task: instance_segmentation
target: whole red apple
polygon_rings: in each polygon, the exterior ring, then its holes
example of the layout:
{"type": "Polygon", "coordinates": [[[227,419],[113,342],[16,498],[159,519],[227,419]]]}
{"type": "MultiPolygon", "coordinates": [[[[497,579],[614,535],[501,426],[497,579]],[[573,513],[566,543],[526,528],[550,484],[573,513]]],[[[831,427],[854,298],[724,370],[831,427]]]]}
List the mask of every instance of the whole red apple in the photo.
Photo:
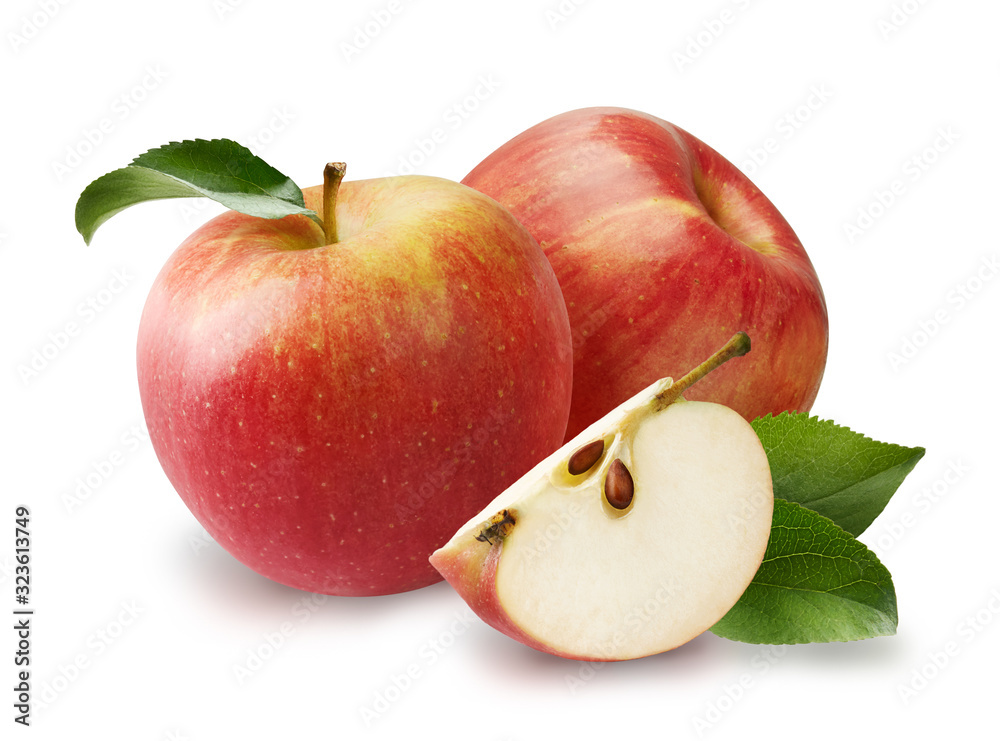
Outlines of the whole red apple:
{"type": "MultiPolygon", "coordinates": [[[[572,351],[567,314],[554,273],[531,235],[499,204],[466,186],[437,178],[411,176],[342,183],[336,196],[334,240],[305,215],[268,220],[230,211],[210,221],[179,246],[155,281],[141,317],[137,355],[141,400],[154,449],[171,483],[210,535],[242,562],[273,580],[308,591],[344,595],[376,595],[415,589],[441,579],[427,557],[482,507],[562,443],[571,396],[572,351]]],[[[322,189],[305,190],[305,205],[323,214],[322,189]]]]}
{"type": "Polygon", "coordinates": [[[825,366],[828,343],[828,322],[824,297],[815,270],[793,230],[768,199],[731,163],[691,134],[654,116],[621,108],[586,108],[555,116],[523,132],[489,155],[462,182],[500,201],[534,234],[555,270],[568,307],[574,346],[573,400],[566,440],[659,378],[684,372],[736,330],[753,336],[755,351],[739,368],[722,368],[692,390],[690,398],[717,402],[732,407],[748,419],[785,410],[808,411],[816,397],[825,366]]]}

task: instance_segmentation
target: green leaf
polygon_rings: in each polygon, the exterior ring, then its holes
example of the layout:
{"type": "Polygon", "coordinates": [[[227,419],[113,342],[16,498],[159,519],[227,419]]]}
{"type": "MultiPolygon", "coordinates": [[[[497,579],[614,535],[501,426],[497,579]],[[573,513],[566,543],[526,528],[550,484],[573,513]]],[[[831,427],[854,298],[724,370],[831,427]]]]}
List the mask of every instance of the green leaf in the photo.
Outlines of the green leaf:
{"type": "Polygon", "coordinates": [[[799,505],[776,498],[770,538],[763,561],[752,582],[736,604],[711,630],[719,636],[748,643],[786,644],[856,640],[895,634],[897,625],[896,597],[890,574],[873,553],[826,517],[799,505]]]}
{"type": "Polygon", "coordinates": [[[860,535],[882,511],[901,483],[925,453],[924,448],[911,448],[874,441],[845,427],[807,415],[785,412],[776,417],[766,416],[751,422],[762,443],[770,463],[775,497],[801,504],[829,518],[854,536],[860,535]]]}
{"type": "Polygon", "coordinates": [[[304,214],[323,225],[316,212],[305,208],[302,192],[291,180],[238,143],[226,139],[204,140],[199,139],[171,143],[138,156],[126,167],[111,172],[92,182],[81,194],[76,207],[76,226],[88,245],[99,226],[127,207],[150,200],[194,196],[210,198],[231,209],[262,218],[280,218],[292,214],[304,214]]]}

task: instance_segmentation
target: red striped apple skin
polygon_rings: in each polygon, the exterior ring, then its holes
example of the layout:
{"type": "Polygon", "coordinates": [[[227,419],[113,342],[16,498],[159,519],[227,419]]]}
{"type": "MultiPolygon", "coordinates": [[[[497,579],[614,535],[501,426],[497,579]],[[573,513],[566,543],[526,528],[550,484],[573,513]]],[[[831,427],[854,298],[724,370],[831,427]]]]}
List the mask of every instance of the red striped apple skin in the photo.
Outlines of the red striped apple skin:
{"type": "Polygon", "coordinates": [[[740,363],[718,369],[690,391],[689,398],[717,402],[734,408],[747,419],[787,410],[808,411],[815,400],[825,368],[828,345],[828,317],[823,293],[812,263],[791,227],[767,198],[731,163],[691,134],[654,116],[622,108],[587,108],[555,116],[523,132],[492,153],[462,181],[504,204],[538,240],[557,276],[568,307],[574,346],[574,389],[566,440],[658,378],[683,375],[735,331],[747,331],[755,349],[740,363]]]}
{"type": "MultiPolygon", "coordinates": [[[[416,176],[342,183],[337,208],[339,243],[325,245],[321,229],[303,215],[270,221],[227,211],[198,230],[172,255],[152,286],[140,323],[137,356],[141,400],[154,449],[170,482],[208,533],[239,560],[270,579],[310,592],[345,595],[387,594],[418,588],[441,579],[427,559],[456,529],[562,442],[570,404],[572,360],[568,318],[554,273],[532,237],[497,203],[458,183],[416,176]]],[[[306,205],[321,212],[319,189],[306,190],[306,205]]]]}

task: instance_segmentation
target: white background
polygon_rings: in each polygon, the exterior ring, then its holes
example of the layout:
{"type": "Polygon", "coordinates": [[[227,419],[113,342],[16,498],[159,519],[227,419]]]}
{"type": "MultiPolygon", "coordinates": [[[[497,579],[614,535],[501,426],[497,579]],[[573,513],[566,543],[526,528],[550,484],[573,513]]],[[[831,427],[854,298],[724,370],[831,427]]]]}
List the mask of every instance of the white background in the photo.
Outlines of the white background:
{"type": "MultiPolygon", "coordinates": [[[[31,666],[36,704],[30,730],[13,727],[13,691],[3,696],[3,736],[61,739],[93,734],[112,739],[401,738],[431,730],[441,738],[729,738],[750,734],[825,738],[994,734],[1000,617],[997,458],[997,323],[1000,282],[995,276],[1000,116],[996,35],[1000,6],[992,2],[841,1],[543,2],[244,0],[6,0],[0,21],[2,124],[0,202],[3,466],[0,591],[3,610],[13,609],[13,512],[18,503],[32,508],[34,625],[31,666]],[[793,225],[816,265],[828,300],[831,328],[829,365],[813,412],[881,440],[926,447],[928,453],[863,539],[894,574],[900,617],[897,637],[771,650],[704,635],[670,654],[595,668],[528,650],[477,621],[447,584],[392,597],[316,599],[260,578],[211,542],[172,490],[143,435],[133,350],[143,300],[160,266],[185,236],[222,207],[178,200],[137,206],[106,224],[88,248],[73,228],[74,201],[91,180],[172,139],[230,137],[249,145],[302,186],[318,184],[325,161],[347,160],[350,179],[392,174],[404,167],[457,180],[506,139],[551,115],[587,105],[624,105],[670,119],[742,165],[793,225]],[[34,375],[23,370],[72,321],[80,331],[34,375]],[[114,459],[113,471],[82,496],[79,483],[114,459]],[[425,156],[417,144],[442,127],[446,138],[425,156]],[[242,682],[236,668],[256,667],[242,682]]],[[[0,658],[3,688],[14,687],[14,635],[7,629],[0,658]]]]}

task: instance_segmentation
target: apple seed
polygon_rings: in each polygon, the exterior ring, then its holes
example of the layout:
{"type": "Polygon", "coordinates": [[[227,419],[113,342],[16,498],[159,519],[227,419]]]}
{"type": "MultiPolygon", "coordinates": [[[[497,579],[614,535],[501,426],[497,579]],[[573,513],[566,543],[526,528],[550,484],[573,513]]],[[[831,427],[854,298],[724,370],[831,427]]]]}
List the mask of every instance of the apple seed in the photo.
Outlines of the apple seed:
{"type": "Polygon", "coordinates": [[[572,476],[580,475],[590,470],[603,455],[605,444],[603,439],[599,439],[582,446],[573,453],[568,462],[568,471],[572,476]]]}
{"type": "Polygon", "coordinates": [[[605,495],[609,504],[613,507],[620,510],[627,508],[632,500],[634,492],[634,482],[628,469],[622,461],[616,458],[610,465],[605,482],[605,495]]]}

